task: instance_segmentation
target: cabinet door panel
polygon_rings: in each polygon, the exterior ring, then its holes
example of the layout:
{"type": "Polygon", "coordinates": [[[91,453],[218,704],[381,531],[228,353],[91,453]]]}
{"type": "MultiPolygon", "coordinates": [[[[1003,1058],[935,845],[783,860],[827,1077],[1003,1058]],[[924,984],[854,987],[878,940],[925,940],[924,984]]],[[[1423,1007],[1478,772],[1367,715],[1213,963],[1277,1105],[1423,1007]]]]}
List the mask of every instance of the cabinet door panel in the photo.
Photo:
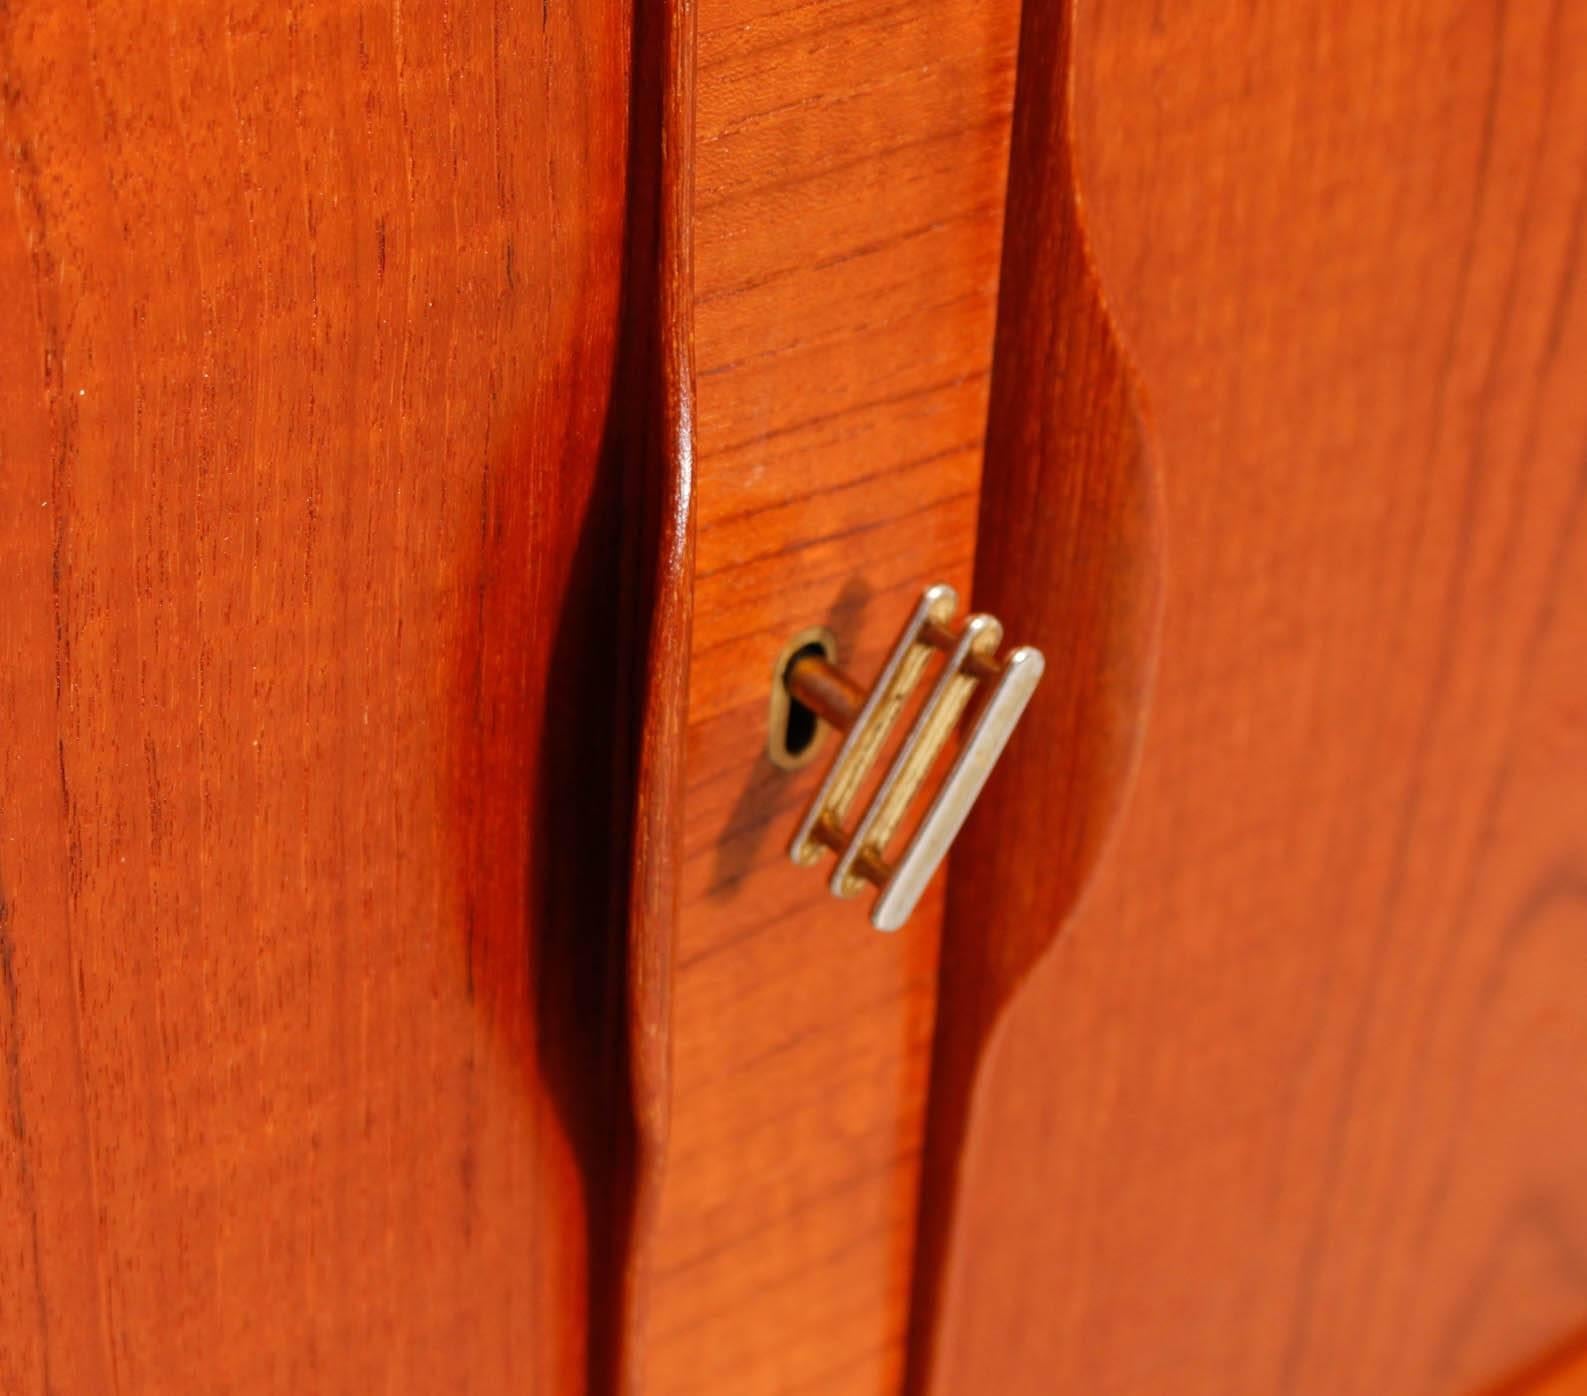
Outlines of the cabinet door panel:
{"type": "MultiPolygon", "coordinates": [[[[1073,20],[1075,189],[1102,287],[1143,383],[1163,482],[1163,617],[1157,669],[1134,788],[1089,881],[1059,887],[1033,858],[1054,840],[1051,804],[1017,762],[966,831],[950,874],[940,1022],[964,1005],[955,969],[993,929],[1047,916],[1058,938],[993,1028],[978,1064],[930,1389],[942,1392],[1468,1392],[1563,1344],[1587,1319],[1587,908],[1587,498],[1587,81],[1568,57],[1587,46],[1587,16],[1569,5],[1361,4],[1258,7],[1207,0],[1161,10],[1082,2],[1073,20]]],[[[984,534],[977,565],[997,569],[984,534]]]]}
{"type": "MultiPolygon", "coordinates": [[[[404,6],[380,3],[100,5],[27,0],[0,12],[0,1047],[0,1387],[7,1391],[570,1391],[603,1379],[609,1344],[586,1345],[586,1312],[626,1314],[612,1275],[624,1124],[627,835],[639,752],[666,748],[666,711],[645,685],[679,663],[647,652],[657,609],[654,534],[688,537],[673,447],[636,444],[667,415],[655,397],[660,261],[622,283],[625,239],[658,211],[659,107],[675,76],[649,44],[630,149],[630,16],[625,4],[404,6]]],[[[666,807],[664,780],[645,783],[652,818],[666,807]]]]}

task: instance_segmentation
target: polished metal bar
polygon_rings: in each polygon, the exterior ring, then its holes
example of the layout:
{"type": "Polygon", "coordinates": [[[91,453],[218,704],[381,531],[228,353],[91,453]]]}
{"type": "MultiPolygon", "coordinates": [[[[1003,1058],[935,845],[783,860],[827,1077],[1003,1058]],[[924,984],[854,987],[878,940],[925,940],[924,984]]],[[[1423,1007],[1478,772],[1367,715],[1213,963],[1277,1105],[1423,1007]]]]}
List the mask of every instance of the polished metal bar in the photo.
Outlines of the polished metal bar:
{"type": "Polygon", "coordinates": [[[837,861],[828,883],[836,896],[856,896],[866,881],[854,866],[862,854],[884,861],[887,844],[969,700],[978,680],[963,671],[972,655],[987,656],[994,653],[1002,637],[1002,625],[992,616],[976,615],[969,618],[922,708],[837,861]]]}
{"type": "Polygon", "coordinates": [[[872,922],[880,931],[898,930],[911,914],[990,775],[1044,672],[1042,653],[1028,646],[1015,649],[1003,664],[1002,672],[942,783],[872,908],[872,922]]]}
{"type": "Polygon", "coordinates": [[[959,604],[956,590],[944,583],[927,588],[903,629],[878,678],[846,733],[836,756],[790,842],[788,855],[797,864],[812,864],[834,838],[840,841],[843,817],[864,776],[924,668],[929,649],[919,638],[927,623],[946,624],[959,604]],[[817,837],[818,824],[826,837],[817,837]]]}

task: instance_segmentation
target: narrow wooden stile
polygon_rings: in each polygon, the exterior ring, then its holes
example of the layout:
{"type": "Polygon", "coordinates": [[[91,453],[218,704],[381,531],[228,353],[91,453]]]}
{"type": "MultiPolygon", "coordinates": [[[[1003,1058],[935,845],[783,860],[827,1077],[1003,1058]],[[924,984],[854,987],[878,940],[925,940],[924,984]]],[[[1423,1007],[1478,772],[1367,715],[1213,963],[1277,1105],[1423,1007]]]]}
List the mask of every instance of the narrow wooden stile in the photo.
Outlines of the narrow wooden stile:
{"type": "MultiPolygon", "coordinates": [[[[629,256],[634,283],[649,289],[626,305],[627,331],[640,345],[634,388],[644,411],[632,464],[637,495],[643,502],[639,584],[633,597],[649,640],[637,677],[638,731],[632,814],[626,967],[628,1086],[633,1117],[632,1157],[620,1178],[628,1224],[618,1235],[621,1290],[617,1358],[608,1369],[614,1395],[637,1396],[643,1386],[652,1243],[665,1168],[670,1103],[672,975],[684,833],[683,783],[695,554],[694,475],[693,214],[696,14],[693,0],[635,1],[631,78],[629,256]]],[[[590,1314],[591,1342],[600,1341],[601,1321],[590,1314]]],[[[597,1376],[602,1356],[592,1351],[590,1369],[597,1376]]]]}

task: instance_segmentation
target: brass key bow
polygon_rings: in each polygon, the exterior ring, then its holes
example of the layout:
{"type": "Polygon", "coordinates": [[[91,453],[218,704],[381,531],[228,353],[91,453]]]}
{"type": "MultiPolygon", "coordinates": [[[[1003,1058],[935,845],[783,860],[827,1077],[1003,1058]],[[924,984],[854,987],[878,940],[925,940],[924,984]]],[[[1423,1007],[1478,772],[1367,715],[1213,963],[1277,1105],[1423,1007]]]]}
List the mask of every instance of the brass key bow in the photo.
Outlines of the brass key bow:
{"type": "Polygon", "coordinates": [[[813,865],[827,848],[838,855],[829,882],[835,896],[854,897],[869,883],[880,889],[870,915],[874,927],[885,932],[899,929],[911,914],[985,784],[1042,675],[1045,661],[1039,650],[1021,645],[999,660],[1002,624],[992,616],[976,614],[954,627],[958,598],[954,588],[940,583],[925,590],[869,693],[821,655],[805,653],[795,658],[781,677],[791,697],[844,734],[842,744],[790,842],[790,856],[796,864],[813,865]],[[894,862],[887,852],[906,814],[969,705],[977,697],[980,703],[946,774],[894,862]],[[928,693],[856,821],[848,823],[851,808],[910,697],[935,657],[942,660],[928,693]]]}

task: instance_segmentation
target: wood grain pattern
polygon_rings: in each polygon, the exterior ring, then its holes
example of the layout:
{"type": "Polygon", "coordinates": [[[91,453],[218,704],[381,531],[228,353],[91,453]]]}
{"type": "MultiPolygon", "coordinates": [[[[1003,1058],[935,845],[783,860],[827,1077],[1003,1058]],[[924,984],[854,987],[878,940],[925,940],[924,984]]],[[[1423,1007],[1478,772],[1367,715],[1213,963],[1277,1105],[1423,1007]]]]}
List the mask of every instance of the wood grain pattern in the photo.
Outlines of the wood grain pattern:
{"type": "Polygon", "coordinates": [[[676,835],[672,747],[687,637],[686,160],[687,5],[632,27],[626,5],[408,7],[384,3],[100,5],[37,0],[0,7],[0,588],[0,1388],[8,1392],[579,1390],[617,1386],[631,1353],[585,1326],[638,1321],[621,1251],[653,1181],[670,843],[676,835]],[[635,126],[672,151],[628,145],[630,44],[640,56],[635,126]],[[629,883],[629,823],[637,787],[639,876],[629,883]]]}
{"type": "Polygon", "coordinates": [[[874,671],[925,581],[968,581],[990,361],[1016,18],[1015,5],[948,0],[919,10],[862,0],[789,5],[783,0],[705,0],[700,9],[697,266],[699,544],[687,779],[688,837],[676,983],[674,1103],[668,1175],[658,1236],[648,1392],[892,1391],[900,1377],[941,893],[895,938],[870,931],[861,904],[832,902],[819,875],[787,864],[785,846],[816,773],[781,775],[764,758],[767,701],[774,659],[795,630],[826,621],[858,672],[874,671]]]}
{"type": "MultiPolygon", "coordinates": [[[[942,1392],[1448,1393],[1480,1389],[1580,1330],[1587,1297],[1587,836],[1587,541],[1587,243],[1587,83],[1568,57],[1587,46],[1587,15],[1567,4],[1400,3],[1269,7],[1214,0],[1152,10],[1097,1],[1078,9],[1074,114],[1080,193],[1103,286],[1147,387],[1165,484],[1165,610],[1157,675],[1137,781],[1116,835],[1056,941],[996,1028],[975,1085],[931,1389],[942,1392]]],[[[953,868],[948,944],[1021,902],[1026,888],[980,875],[983,826],[953,868]]],[[[1014,846],[1048,848],[1054,833],[1034,802],[997,829],[1014,846]]]]}
{"type": "Polygon", "coordinates": [[[951,855],[918,1227],[906,1390],[931,1389],[935,1341],[944,1321],[945,1265],[952,1241],[973,1089],[982,1056],[1007,1006],[1070,912],[1118,821],[1139,754],[1158,634],[1162,552],[1160,487],[1133,379],[1097,285],[1080,219],[1070,138],[1071,10],[1064,4],[1026,3],[1023,11],[974,588],[975,605],[1003,619],[1006,633],[1043,651],[1048,663],[1044,680],[951,855]]]}

